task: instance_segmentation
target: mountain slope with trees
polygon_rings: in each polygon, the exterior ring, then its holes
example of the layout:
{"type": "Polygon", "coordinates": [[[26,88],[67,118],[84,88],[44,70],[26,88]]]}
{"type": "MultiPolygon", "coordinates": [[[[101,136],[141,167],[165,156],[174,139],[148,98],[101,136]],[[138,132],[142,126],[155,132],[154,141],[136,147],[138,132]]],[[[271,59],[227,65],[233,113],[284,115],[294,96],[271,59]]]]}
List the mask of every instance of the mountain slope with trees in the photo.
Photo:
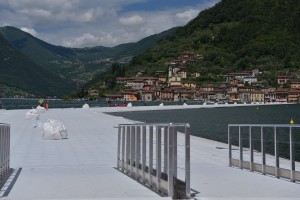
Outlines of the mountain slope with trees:
{"type": "Polygon", "coordinates": [[[73,84],[50,71],[41,67],[29,59],[24,55],[12,46],[0,35],[0,97],[14,96],[17,95],[28,96],[32,95],[45,96],[61,96],[71,91],[75,88],[73,84]]]}
{"type": "Polygon", "coordinates": [[[110,70],[113,63],[118,62],[124,62],[123,66],[134,56],[142,53],[153,46],[159,41],[170,35],[174,34],[177,28],[173,28],[164,32],[147,37],[137,42],[133,43],[122,44],[115,47],[100,47],[102,46],[87,48],[69,48],[52,45],[14,27],[0,27],[1,67],[1,75],[0,86],[1,96],[14,95],[19,95],[26,96],[29,94],[34,94],[44,96],[57,96],[68,95],[74,92],[75,85],[77,86],[83,83],[98,77],[110,70]]]}
{"type": "Polygon", "coordinates": [[[156,46],[139,56],[134,57],[130,66],[131,71],[129,73],[134,74],[138,71],[145,70],[150,74],[154,74],[156,70],[168,69],[166,63],[171,61],[177,58],[182,51],[193,51],[200,55],[201,60],[199,60],[194,68],[200,71],[202,78],[211,81],[221,81],[223,76],[218,76],[229,72],[240,71],[257,68],[266,72],[264,76],[273,76],[284,74],[300,73],[300,1],[294,0],[223,0],[211,8],[203,11],[193,20],[186,25],[176,30],[176,33],[160,42],[156,46]]]}
{"type": "Polygon", "coordinates": [[[113,47],[103,47],[101,46],[85,48],[69,48],[52,45],[16,28],[7,26],[0,28],[0,33],[9,43],[43,68],[50,70],[64,77],[72,79],[78,79],[86,81],[92,78],[95,74],[106,71],[111,66],[111,62],[103,62],[106,58],[110,58],[110,60],[117,62],[127,57],[131,58],[131,57],[142,53],[156,44],[160,40],[175,32],[176,27],[158,34],[153,35],[134,43],[129,43],[123,44],[113,47]]]}

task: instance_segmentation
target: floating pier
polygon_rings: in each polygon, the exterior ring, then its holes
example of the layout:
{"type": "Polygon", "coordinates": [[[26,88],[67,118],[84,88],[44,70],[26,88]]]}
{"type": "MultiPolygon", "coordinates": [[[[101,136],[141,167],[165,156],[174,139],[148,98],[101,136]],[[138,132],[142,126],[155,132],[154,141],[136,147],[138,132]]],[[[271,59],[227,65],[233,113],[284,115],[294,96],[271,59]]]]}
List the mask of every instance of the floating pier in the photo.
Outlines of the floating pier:
{"type": "MultiPolygon", "coordinates": [[[[68,139],[58,140],[43,140],[42,128],[34,128],[31,120],[25,120],[25,114],[27,110],[0,110],[0,122],[10,124],[10,167],[14,172],[2,188],[0,192],[0,198],[7,200],[68,199],[158,199],[163,198],[172,199],[168,197],[164,197],[158,192],[147,187],[117,170],[118,140],[118,129],[114,128],[120,124],[130,124],[139,123],[120,117],[113,116],[103,113],[111,111],[117,112],[122,111],[147,110],[149,106],[135,108],[94,108],[84,109],[80,108],[56,109],[51,109],[40,115],[39,123],[45,122],[49,119],[55,119],[63,122],[68,131],[68,139]]],[[[237,167],[229,167],[228,152],[228,144],[212,141],[198,137],[190,136],[190,189],[192,198],[199,199],[280,199],[300,199],[300,185],[287,179],[278,179],[272,176],[266,176],[246,170],[242,170],[237,167]]],[[[178,132],[177,139],[179,146],[184,147],[185,135],[178,132]]],[[[290,167],[290,162],[281,160],[281,166],[290,167]]],[[[183,166],[186,161],[178,159],[178,167],[183,166]]],[[[240,155],[233,145],[233,157],[240,155]]],[[[178,158],[184,157],[184,151],[178,151],[178,158]]],[[[300,169],[299,163],[295,161],[295,170],[300,169]]],[[[159,109],[172,109],[167,106],[157,107],[159,109]]],[[[171,107],[176,110],[176,105],[171,107]]]]}

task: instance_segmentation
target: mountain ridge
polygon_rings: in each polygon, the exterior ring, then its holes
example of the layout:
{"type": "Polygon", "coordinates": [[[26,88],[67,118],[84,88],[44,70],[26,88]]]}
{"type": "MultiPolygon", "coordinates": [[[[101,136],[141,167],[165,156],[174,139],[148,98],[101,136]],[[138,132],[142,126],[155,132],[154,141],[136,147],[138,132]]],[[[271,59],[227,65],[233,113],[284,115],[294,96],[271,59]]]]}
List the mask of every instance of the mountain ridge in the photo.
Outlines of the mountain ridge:
{"type": "Polygon", "coordinates": [[[67,92],[74,89],[74,86],[69,82],[60,77],[48,70],[44,69],[29,59],[19,51],[12,46],[0,35],[0,44],[1,42],[0,51],[0,84],[4,86],[0,92],[0,97],[6,97],[11,95],[28,96],[62,96],[67,92]],[[2,90],[5,88],[10,88],[8,92],[2,90]]]}
{"type": "MultiPolygon", "coordinates": [[[[104,72],[110,69],[112,63],[119,61],[119,59],[127,60],[133,56],[141,53],[153,46],[158,41],[174,33],[177,28],[173,28],[158,34],[153,35],[136,42],[118,45],[114,47],[103,47],[101,46],[85,48],[69,48],[60,46],[56,46],[43,41],[17,28],[8,26],[0,28],[0,36],[2,36],[0,43],[3,47],[8,45],[15,51],[14,55],[20,55],[14,57],[16,63],[19,63],[24,59],[39,71],[42,69],[45,71],[49,71],[50,74],[56,74],[64,80],[67,86],[71,81],[74,84],[80,84],[92,79],[96,75],[104,72]]],[[[73,90],[68,90],[65,95],[70,94],[73,90]]],[[[31,91],[26,85],[26,90],[31,91]]],[[[42,92],[36,94],[40,94],[47,95],[42,92]]],[[[32,87],[37,86],[32,83],[32,87]]],[[[7,74],[7,80],[10,78],[7,74]]],[[[7,63],[3,62],[4,66],[7,63]]],[[[21,67],[19,64],[16,66],[21,67]]],[[[10,85],[7,81],[6,84],[10,85]]]]}

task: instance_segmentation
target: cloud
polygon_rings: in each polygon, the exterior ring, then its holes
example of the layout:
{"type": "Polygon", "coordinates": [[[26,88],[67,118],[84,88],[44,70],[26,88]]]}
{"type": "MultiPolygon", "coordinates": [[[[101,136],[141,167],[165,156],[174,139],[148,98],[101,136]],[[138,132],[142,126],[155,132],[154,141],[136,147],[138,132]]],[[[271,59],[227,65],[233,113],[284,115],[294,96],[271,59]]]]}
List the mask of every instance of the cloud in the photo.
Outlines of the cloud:
{"type": "Polygon", "coordinates": [[[120,18],[120,20],[119,20],[122,25],[126,25],[133,26],[142,24],[144,21],[142,17],[138,15],[133,15],[135,16],[127,17],[128,18],[124,17],[120,18]]]}
{"type": "Polygon", "coordinates": [[[195,5],[194,1],[187,1],[183,3],[179,0],[174,0],[173,4],[164,2],[164,7],[158,5],[148,6],[159,0],[88,0],[0,0],[0,25],[8,25],[23,29],[33,35],[37,36],[41,39],[52,44],[73,47],[112,46],[129,42],[135,42],[148,36],[158,33],[176,26],[182,26],[195,17],[201,10],[212,6],[220,0],[199,0],[199,4],[195,5]],[[177,3],[177,6],[173,6],[177,3]]]}
{"type": "Polygon", "coordinates": [[[68,39],[63,41],[63,46],[70,47],[91,47],[96,46],[99,44],[104,43],[110,46],[112,45],[110,44],[116,44],[117,40],[117,39],[113,37],[110,33],[100,33],[99,36],[96,36],[90,33],[86,33],[76,38],[68,39]]]}
{"type": "Polygon", "coordinates": [[[19,28],[23,31],[28,33],[36,37],[38,36],[38,33],[33,29],[28,28],[24,27],[19,28]]]}
{"type": "Polygon", "coordinates": [[[181,12],[176,14],[177,17],[183,19],[183,18],[189,21],[194,18],[199,14],[200,10],[193,9],[189,9],[183,12],[181,12]]]}

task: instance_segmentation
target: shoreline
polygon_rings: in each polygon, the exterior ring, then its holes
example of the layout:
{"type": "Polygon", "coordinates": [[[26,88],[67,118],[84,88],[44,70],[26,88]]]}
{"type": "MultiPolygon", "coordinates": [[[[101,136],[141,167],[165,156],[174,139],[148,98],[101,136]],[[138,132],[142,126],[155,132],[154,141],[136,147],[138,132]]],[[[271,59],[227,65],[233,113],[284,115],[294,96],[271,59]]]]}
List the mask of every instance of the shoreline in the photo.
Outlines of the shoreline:
{"type": "Polygon", "coordinates": [[[98,112],[123,112],[138,111],[142,111],[161,110],[167,110],[186,109],[190,109],[209,108],[219,108],[236,107],[255,106],[268,106],[287,105],[297,105],[294,103],[286,103],[282,104],[276,103],[269,103],[267,104],[219,104],[199,105],[177,105],[157,106],[141,106],[123,107],[92,107],[89,109],[95,109],[95,108],[99,109],[100,108],[100,111],[98,112]]]}

